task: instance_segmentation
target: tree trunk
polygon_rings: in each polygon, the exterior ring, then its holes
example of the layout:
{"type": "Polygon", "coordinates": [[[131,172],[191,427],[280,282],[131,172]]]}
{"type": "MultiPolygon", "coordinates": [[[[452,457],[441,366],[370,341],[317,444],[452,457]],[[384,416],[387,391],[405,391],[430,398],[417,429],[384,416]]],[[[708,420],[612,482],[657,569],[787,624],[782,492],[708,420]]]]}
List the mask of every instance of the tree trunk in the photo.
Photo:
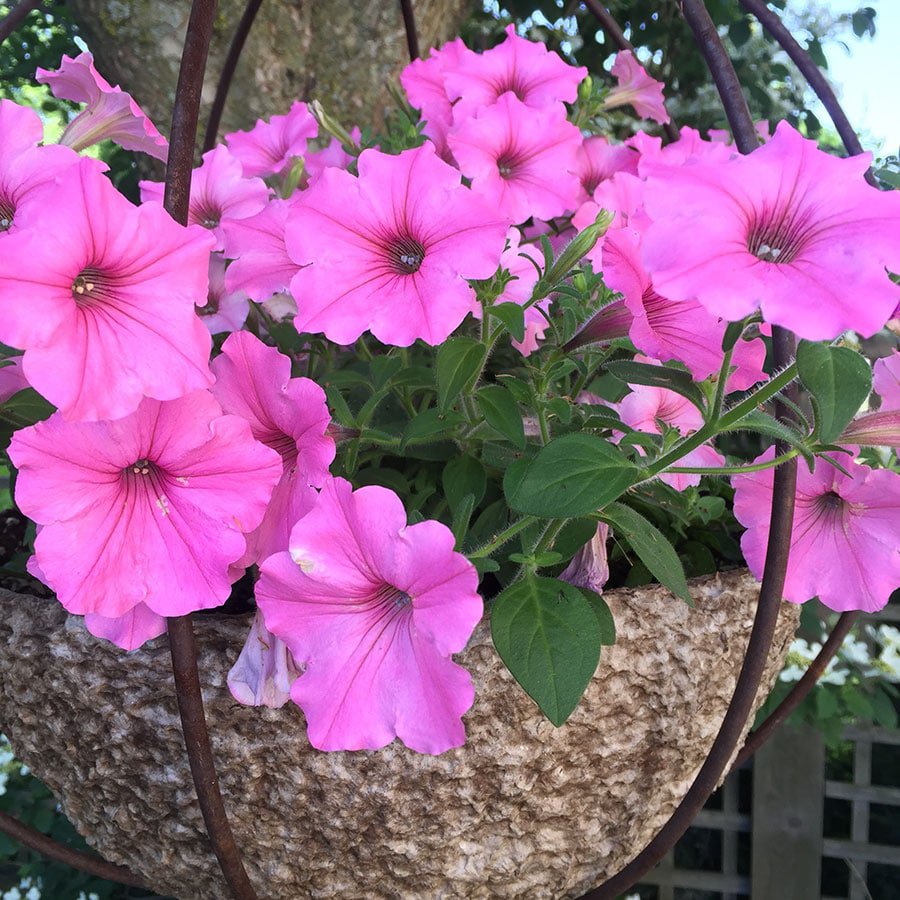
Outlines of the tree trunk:
{"type": "MultiPolygon", "coordinates": [[[[265,0],[245,46],[226,104],[220,135],[236,129],[252,127],[257,118],[286,112],[293,100],[316,98],[348,127],[378,124],[388,100],[386,86],[409,60],[399,0],[349,3],[339,0],[265,0]]],[[[168,129],[183,40],[191,5],[190,0],[69,0],[102,74],[130,92],[164,133],[168,129]]],[[[422,52],[453,37],[473,7],[473,0],[415,0],[414,7],[422,52]]],[[[245,7],[245,0],[220,0],[204,88],[201,124],[205,119],[232,36],[245,7]]]]}

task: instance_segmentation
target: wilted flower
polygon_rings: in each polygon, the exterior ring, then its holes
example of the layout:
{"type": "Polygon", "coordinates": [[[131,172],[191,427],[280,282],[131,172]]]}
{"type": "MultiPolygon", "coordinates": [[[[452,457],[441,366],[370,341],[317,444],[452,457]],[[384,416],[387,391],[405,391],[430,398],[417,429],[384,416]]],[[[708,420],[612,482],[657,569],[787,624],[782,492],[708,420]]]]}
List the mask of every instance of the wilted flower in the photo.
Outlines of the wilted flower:
{"type": "Polygon", "coordinates": [[[279,708],[289,701],[291,685],[301,673],[284,642],[270,633],[266,627],[261,613],[257,610],[254,620],[238,659],[228,673],[227,682],[232,695],[238,702],[244,705],[279,708]]]}

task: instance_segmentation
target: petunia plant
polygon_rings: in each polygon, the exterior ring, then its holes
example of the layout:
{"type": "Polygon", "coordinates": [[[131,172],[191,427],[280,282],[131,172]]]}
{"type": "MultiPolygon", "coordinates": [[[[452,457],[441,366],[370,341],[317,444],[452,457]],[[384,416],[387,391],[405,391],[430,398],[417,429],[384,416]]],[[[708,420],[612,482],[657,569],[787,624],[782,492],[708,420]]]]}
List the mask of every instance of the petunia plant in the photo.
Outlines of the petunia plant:
{"type": "Polygon", "coordinates": [[[104,81],[86,53],[38,75],[58,96],[85,103],[57,145],[44,144],[37,115],[0,100],[0,414],[17,507],[36,525],[28,568],[94,634],[130,651],[165,632],[166,618],[228,605],[254,615],[240,658],[223,661],[234,698],[243,704],[302,707],[311,744],[322,750],[378,749],[398,738],[414,751],[436,754],[465,743],[464,718],[477,688],[454,657],[486,616],[502,662],[553,723],[560,726],[576,707],[616,626],[602,595],[606,582],[660,581],[678,602],[692,603],[688,575],[743,558],[756,578],[763,574],[776,467],[800,461],[785,599],[800,604],[816,597],[833,610],[880,609],[900,583],[900,466],[900,352],[871,363],[858,348],[896,316],[900,290],[900,195],[866,183],[871,158],[831,156],[784,122],[759,129],[760,147],[741,156],[723,134],[702,135],[687,126],[668,144],[642,129],[642,120],[668,124],[662,88],[627,50],[617,55],[609,76],[594,77],[510,29],[501,45],[477,54],[457,39],[405,68],[383,134],[346,127],[314,101],[225,137],[194,170],[187,227],[164,211],[162,185],[144,181],[138,206],[118,194],[99,163],[78,153],[103,138],[159,158],[166,141],[128,95],[104,81]],[[773,325],[800,339],[787,365],[772,362],[773,325]]]}

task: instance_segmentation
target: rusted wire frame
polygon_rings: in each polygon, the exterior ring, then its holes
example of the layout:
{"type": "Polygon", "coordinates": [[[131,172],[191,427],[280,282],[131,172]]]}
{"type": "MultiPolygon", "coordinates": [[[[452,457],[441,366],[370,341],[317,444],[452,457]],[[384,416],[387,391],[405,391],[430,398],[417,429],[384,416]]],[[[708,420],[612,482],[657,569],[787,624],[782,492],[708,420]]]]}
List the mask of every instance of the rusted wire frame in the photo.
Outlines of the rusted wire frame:
{"type": "MultiPolygon", "coordinates": [[[[634,53],[635,49],[633,45],[627,38],[616,20],[599,0],[583,0],[587,8],[594,16],[619,50],[627,50],[634,53]]],[[[667,139],[671,142],[679,139],[679,130],[676,124],[672,120],[662,126],[667,139]]]]}
{"type": "Polygon", "coordinates": [[[820,652],[804,674],[778,706],[755,731],[750,734],[731,767],[736,770],[764,744],[774,732],[796,709],[811,691],[840,647],[859,617],[858,611],[843,612],[820,652]]]}
{"type": "MultiPolygon", "coordinates": [[[[168,631],[176,692],[187,753],[199,803],[211,844],[231,893],[238,900],[258,900],[243,865],[240,851],[233,836],[220,791],[206,721],[197,665],[197,654],[191,616],[168,618],[168,631]]],[[[202,86],[217,5],[216,0],[193,0],[176,90],[166,175],[164,206],[180,224],[187,224],[192,172],[202,86]]]]}
{"type": "Polygon", "coordinates": [[[226,101],[238,62],[248,36],[263,0],[249,0],[237,27],[222,68],[214,99],[210,111],[205,133],[202,149],[204,153],[214,147],[226,101]]]}
{"type": "Polygon", "coordinates": [[[46,857],[99,878],[138,888],[145,888],[144,883],[139,877],[126,868],[110,863],[99,857],[76,850],[51,838],[39,831],[26,825],[7,813],[0,811],[0,831],[46,857]]]}
{"type": "Polygon", "coordinates": [[[0,44],[4,43],[7,38],[20,26],[31,12],[43,4],[46,0],[23,0],[18,4],[0,21],[0,44]]]}
{"type": "Polygon", "coordinates": [[[820,69],[795,39],[777,14],[768,8],[763,0],[738,0],[745,9],[756,17],[765,30],[769,32],[786,53],[805,78],[829,114],[849,154],[856,155],[864,152],[860,142],[828,81],[820,69]]]}
{"type": "MultiPolygon", "coordinates": [[[[774,471],[773,500],[764,571],[756,613],[746,652],[733,695],[719,731],[707,757],[690,788],[671,817],[641,853],[618,873],[595,890],[585,895],[585,900],[612,900],[629,889],[660,861],[687,829],[717,786],[734,751],[753,706],[772,645],[784,586],[793,520],[797,470],[796,460],[791,460],[774,471]]],[[[736,74],[703,0],[682,0],[682,12],[711,71],[733,132],[736,146],[744,154],[757,147],[756,131],[736,74]]],[[[793,337],[778,326],[773,331],[774,364],[780,367],[788,363],[793,354],[793,337]]]]}
{"type": "Polygon", "coordinates": [[[404,23],[407,44],[410,61],[414,61],[420,57],[420,50],[414,12],[411,0],[400,0],[400,5],[404,23]]]}

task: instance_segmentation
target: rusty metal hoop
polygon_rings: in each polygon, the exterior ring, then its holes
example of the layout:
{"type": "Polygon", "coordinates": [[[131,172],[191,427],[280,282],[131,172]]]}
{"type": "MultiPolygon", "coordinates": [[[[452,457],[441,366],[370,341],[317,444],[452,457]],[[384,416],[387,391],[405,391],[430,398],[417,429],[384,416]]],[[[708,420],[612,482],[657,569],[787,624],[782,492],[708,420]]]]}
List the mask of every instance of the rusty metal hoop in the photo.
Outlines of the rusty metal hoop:
{"type": "MultiPolygon", "coordinates": [[[[610,900],[637,882],[677,841],[713,790],[733,754],[761,680],[762,668],[770,648],[785,576],[792,523],[796,460],[776,469],[767,559],[753,628],[732,701],[710,753],[688,794],[651,843],[626,867],[584,898],[610,900]]],[[[219,789],[203,706],[191,617],[186,616],[168,620],[173,673],[191,770],[210,840],[233,896],[239,900],[256,900],[257,896],[245,872],[219,789]]],[[[164,205],[176,220],[186,224],[201,92],[217,0],[193,0],[173,112],[164,205]]],[[[680,5],[716,83],[739,151],[746,154],[758,146],[755,131],[737,76],[703,0],[680,0],[680,5]]],[[[851,155],[861,152],[859,141],[826,79],[776,15],[760,0],[738,0],[787,52],[826,107],[851,155]]],[[[125,884],[142,886],[141,880],[128,870],[54,841],[5,814],[0,814],[0,830],[39,852],[84,871],[125,884]]],[[[751,755],[811,689],[855,621],[855,614],[844,614],[804,678],[742,748],[739,760],[751,755]]],[[[239,57],[262,0],[249,0],[235,35],[221,76],[204,143],[205,150],[212,145],[239,57]]],[[[620,49],[634,49],[615,20],[598,0],[583,1],[620,49]]],[[[22,0],[0,23],[1,44],[44,0],[22,0]]],[[[410,60],[419,58],[419,47],[411,0],[400,0],[410,60]]],[[[793,351],[790,334],[774,328],[775,360],[781,366],[789,361],[793,351]]]]}

